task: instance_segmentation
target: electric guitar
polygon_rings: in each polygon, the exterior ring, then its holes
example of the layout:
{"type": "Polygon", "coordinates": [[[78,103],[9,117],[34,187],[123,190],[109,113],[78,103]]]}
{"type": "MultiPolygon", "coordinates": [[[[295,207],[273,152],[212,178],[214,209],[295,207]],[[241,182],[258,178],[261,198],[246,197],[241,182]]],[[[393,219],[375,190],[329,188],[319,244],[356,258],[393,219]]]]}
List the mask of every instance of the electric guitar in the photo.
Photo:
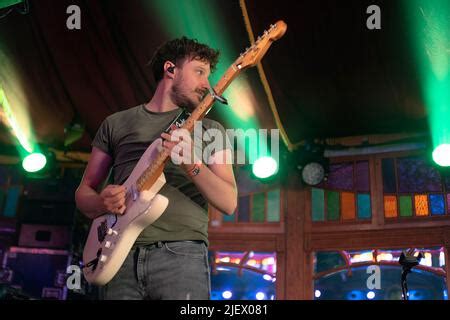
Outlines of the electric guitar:
{"type": "MultiPolygon", "coordinates": [[[[88,282],[98,285],[103,285],[109,282],[119,270],[135,241],[141,232],[161,216],[167,207],[169,200],[158,193],[165,183],[165,178],[163,172],[166,163],[169,159],[170,154],[160,147],[163,140],[157,139],[148,147],[124,184],[127,190],[126,199],[126,209],[123,215],[107,214],[100,216],[93,220],[86,242],[83,253],[83,273],[88,282]]],[[[192,131],[194,127],[195,121],[201,120],[211,108],[215,100],[223,101],[222,94],[232,81],[245,69],[256,65],[263,57],[272,43],[282,37],[288,26],[281,20],[265,31],[252,46],[239,56],[227,70],[217,84],[183,123],[182,128],[192,131]]]]}

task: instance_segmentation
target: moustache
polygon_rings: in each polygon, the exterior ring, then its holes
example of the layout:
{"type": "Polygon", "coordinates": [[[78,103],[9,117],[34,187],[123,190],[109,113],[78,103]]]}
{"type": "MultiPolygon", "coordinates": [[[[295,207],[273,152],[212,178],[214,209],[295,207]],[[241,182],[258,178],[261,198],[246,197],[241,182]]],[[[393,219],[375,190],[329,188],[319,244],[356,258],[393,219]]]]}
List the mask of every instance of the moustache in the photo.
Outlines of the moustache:
{"type": "Polygon", "coordinates": [[[203,90],[200,89],[196,90],[196,93],[199,93],[202,97],[201,99],[203,100],[209,92],[208,90],[203,90]]]}

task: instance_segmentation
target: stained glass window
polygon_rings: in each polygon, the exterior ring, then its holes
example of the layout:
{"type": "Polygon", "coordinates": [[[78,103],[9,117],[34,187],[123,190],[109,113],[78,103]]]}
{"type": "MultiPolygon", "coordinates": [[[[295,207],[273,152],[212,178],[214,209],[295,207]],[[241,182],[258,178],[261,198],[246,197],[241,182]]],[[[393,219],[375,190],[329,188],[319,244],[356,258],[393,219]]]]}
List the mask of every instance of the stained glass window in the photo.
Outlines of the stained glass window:
{"type": "Polygon", "coordinates": [[[435,192],[441,192],[443,187],[440,174],[436,168],[432,164],[425,160],[420,158],[399,158],[397,161],[397,167],[399,191],[401,193],[412,193],[435,192]]]}
{"type": "Polygon", "coordinates": [[[447,211],[450,215],[450,193],[448,194],[447,195],[447,211]]]}
{"type": "Polygon", "coordinates": [[[448,186],[448,174],[439,169],[426,157],[416,157],[393,158],[383,159],[382,162],[383,182],[385,209],[385,217],[397,217],[430,216],[443,215],[450,213],[449,208],[450,203],[446,190],[448,186]],[[394,199],[391,197],[396,197],[398,203],[394,204],[394,199]],[[398,212],[396,212],[395,205],[398,205],[398,212]]]}
{"type": "Polygon", "coordinates": [[[276,190],[269,191],[267,194],[267,221],[270,222],[279,222],[280,220],[280,189],[276,189],[276,190]]]}
{"type": "Polygon", "coordinates": [[[258,193],[253,195],[252,216],[251,221],[254,222],[264,222],[265,220],[265,194],[263,193],[258,193]]]}
{"type": "Polygon", "coordinates": [[[445,214],[445,205],[444,196],[441,194],[432,194],[428,197],[430,197],[430,207],[431,215],[441,215],[445,214]]]}
{"type": "Polygon", "coordinates": [[[370,195],[368,194],[358,194],[357,197],[358,219],[367,219],[371,218],[371,208],[370,195]]]}
{"type": "Polygon", "coordinates": [[[238,198],[238,221],[241,222],[247,222],[249,221],[250,213],[250,196],[243,196],[238,198]]]}
{"type": "Polygon", "coordinates": [[[342,215],[344,220],[356,219],[355,218],[356,209],[355,206],[355,194],[350,192],[343,192],[341,193],[342,207],[342,215]]]}
{"type": "Polygon", "coordinates": [[[322,183],[317,187],[312,189],[312,221],[334,221],[364,219],[370,219],[372,215],[371,211],[370,184],[369,161],[354,161],[356,162],[335,163],[330,165],[330,172],[327,180],[322,183]]]}
{"type": "Polygon", "coordinates": [[[324,221],[324,190],[322,189],[312,188],[312,220],[315,221],[324,221]]]}
{"type": "Polygon", "coordinates": [[[403,217],[409,217],[413,216],[412,201],[412,200],[411,196],[400,196],[399,198],[399,202],[400,216],[403,217]]]}
{"type": "Polygon", "coordinates": [[[388,218],[393,218],[397,217],[397,197],[395,196],[384,196],[384,201],[385,217],[388,218]]]}
{"type": "Polygon", "coordinates": [[[382,168],[383,184],[383,188],[385,193],[396,193],[397,189],[396,184],[395,170],[394,163],[394,159],[388,158],[382,160],[382,168]]]}
{"type": "Polygon", "coordinates": [[[0,214],[3,214],[3,207],[4,201],[6,197],[6,193],[1,188],[0,190],[0,214]]]}
{"type": "Polygon", "coordinates": [[[429,212],[428,198],[427,195],[415,195],[415,208],[416,216],[427,216],[429,212]]]}
{"type": "Polygon", "coordinates": [[[367,161],[360,161],[356,163],[355,168],[355,190],[361,192],[369,192],[370,188],[369,181],[369,162],[367,161]]]}
{"type": "Polygon", "coordinates": [[[340,216],[340,205],[339,192],[333,191],[327,191],[327,220],[331,220],[331,221],[335,220],[339,220],[340,216]]]}
{"type": "Polygon", "coordinates": [[[280,210],[281,200],[280,198],[281,192],[278,187],[277,189],[244,195],[239,196],[238,201],[238,206],[236,212],[232,215],[223,215],[223,222],[250,222],[254,223],[271,222],[280,222],[281,208],[280,210]]]}
{"type": "Polygon", "coordinates": [[[444,177],[445,183],[445,188],[447,192],[450,192],[450,173],[446,172],[445,175],[445,179],[444,177]]]}
{"type": "Polygon", "coordinates": [[[326,187],[330,189],[345,190],[353,190],[353,163],[340,163],[338,164],[334,164],[330,165],[328,179],[326,187]]]}
{"type": "Polygon", "coordinates": [[[19,202],[19,199],[22,192],[22,188],[19,186],[12,186],[8,189],[3,212],[4,217],[8,217],[12,218],[16,216],[16,213],[19,202]]]}

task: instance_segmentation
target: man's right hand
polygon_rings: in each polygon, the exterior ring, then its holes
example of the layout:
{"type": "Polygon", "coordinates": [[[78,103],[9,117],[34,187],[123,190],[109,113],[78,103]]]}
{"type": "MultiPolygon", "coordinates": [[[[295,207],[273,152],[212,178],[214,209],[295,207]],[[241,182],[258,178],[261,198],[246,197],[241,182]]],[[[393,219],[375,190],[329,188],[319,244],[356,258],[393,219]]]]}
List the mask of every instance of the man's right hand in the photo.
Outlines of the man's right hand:
{"type": "Polygon", "coordinates": [[[123,214],[126,209],[125,203],[126,199],[126,188],[121,185],[108,185],[100,194],[101,199],[102,197],[104,207],[108,212],[116,214],[123,214]]]}

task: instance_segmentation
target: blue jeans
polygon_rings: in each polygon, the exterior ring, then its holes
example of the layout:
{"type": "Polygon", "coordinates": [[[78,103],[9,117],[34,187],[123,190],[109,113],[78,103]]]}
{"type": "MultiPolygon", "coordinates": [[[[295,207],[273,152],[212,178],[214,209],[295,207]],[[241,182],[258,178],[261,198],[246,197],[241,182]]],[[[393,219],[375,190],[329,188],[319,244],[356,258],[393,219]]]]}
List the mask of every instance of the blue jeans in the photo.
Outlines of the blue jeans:
{"type": "Polygon", "coordinates": [[[146,246],[141,246],[131,250],[118,272],[108,284],[101,288],[101,298],[109,300],[141,300],[145,299],[160,300],[208,300],[210,296],[210,272],[208,260],[208,249],[204,242],[184,241],[160,242],[146,246]]]}

